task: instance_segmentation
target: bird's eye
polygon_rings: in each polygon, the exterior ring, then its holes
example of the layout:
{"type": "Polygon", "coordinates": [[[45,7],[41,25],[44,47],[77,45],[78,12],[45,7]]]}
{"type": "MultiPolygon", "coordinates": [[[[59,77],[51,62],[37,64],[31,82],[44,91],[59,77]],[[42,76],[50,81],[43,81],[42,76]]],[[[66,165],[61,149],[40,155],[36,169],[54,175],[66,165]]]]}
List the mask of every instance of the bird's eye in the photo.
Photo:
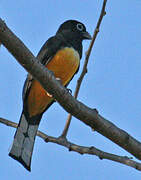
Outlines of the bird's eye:
{"type": "Polygon", "coordinates": [[[78,23],[77,26],[77,30],[82,31],[83,31],[84,28],[82,24],[78,23]]]}

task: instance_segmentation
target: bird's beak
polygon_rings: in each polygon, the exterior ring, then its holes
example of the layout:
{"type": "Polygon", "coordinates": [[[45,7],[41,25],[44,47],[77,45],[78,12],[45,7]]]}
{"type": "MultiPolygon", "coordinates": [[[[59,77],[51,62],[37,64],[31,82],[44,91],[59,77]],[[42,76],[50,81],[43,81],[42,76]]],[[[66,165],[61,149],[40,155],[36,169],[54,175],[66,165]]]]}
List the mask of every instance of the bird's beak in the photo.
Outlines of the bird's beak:
{"type": "Polygon", "coordinates": [[[83,38],[86,39],[87,39],[91,40],[92,38],[90,34],[86,31],[87,32],[83,32],[83,38]]]}

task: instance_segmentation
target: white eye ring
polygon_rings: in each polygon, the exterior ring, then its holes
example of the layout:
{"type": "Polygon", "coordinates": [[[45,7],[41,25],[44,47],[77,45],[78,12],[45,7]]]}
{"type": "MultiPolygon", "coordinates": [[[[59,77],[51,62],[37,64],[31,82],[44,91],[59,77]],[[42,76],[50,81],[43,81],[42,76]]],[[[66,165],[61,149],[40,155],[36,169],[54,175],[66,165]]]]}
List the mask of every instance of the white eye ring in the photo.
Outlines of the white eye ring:
{"type": "Polygon", "coordinates": [[[80,31],[82,31],[84,28],[82,24],[78,23],[77,25],[77,29],[80,31]]]}

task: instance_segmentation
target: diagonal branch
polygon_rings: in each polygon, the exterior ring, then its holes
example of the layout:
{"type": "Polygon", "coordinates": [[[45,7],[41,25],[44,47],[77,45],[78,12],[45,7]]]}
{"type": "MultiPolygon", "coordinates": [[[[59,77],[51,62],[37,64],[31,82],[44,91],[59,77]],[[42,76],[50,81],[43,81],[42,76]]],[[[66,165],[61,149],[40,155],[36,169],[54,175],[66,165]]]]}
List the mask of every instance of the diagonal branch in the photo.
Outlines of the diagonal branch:
{"type": "Polygon", "coordinates": [[[107,120],[99,114],[98,113],[96,109],[93,109],[88,107],[79,101],[78,101],[73,97],[70,94],[55,78],[52,72],[50,71],[41,64],[20,40],[19,37],[18,39],[0,18],[0,41],[9,51],[24,68],[31,74],[32,74],[35,79],[38,80],[45,90],[52,95],[65,110],[70,113],[82,122],[90,127],[95,129],[95,130],[115,143],[124,149],[129,152],[137,158],[141,160],[141,143],[131,136],[128,133],[114,125],[114,124],[107,120]]]}
{"type": "MultiPolygon", "coordinates": [[[[87,52],[86,55],[82,71],[78,80],[77,83],[74,95],[75,98],[77,99],[80,88],[85,75],[87,72],[87,67],[89,59],[92,49],[94,45],[94,43],[96,39],[97,35],[99,31],[99,30],[102,20],[106,13],[105,11],[107,0],[104,0],[103,3],[99,19],[98,20],[96,27],[94,31],[93,37],[87,52]]],[[[69,113],[67,120],[63,131],[61,136],[64,137],[68,136],[67,135],[70,124],[72,117],[71,113],[70,115],[69,113]]]]}
{"type": "MultiPolygon", "coordinates": [[[[91,147],[87,147],[78,145],[70,142],[63,138],[58,138],[50,136],[38,130],[37,135],[38,136],[44,140],[45,142],[49,142],[57,144],[65,147],[68,148],[69,151],[73,151],[78,153],[82,155],[85,154],[95,155],[99,157],[100,160],[105,159],[110,160],[121,163],[122,164],[132,167],[140,171],[141,171],[141,163],[139,163],[126,156],[120,156],[113,154],[102,151],[93,146],[91,147]]],[[[12,127],[17,128],[18,124],[14,122],[7,120],[3,118],[0,118],[0,122],[8,126],[12,127]]]]}

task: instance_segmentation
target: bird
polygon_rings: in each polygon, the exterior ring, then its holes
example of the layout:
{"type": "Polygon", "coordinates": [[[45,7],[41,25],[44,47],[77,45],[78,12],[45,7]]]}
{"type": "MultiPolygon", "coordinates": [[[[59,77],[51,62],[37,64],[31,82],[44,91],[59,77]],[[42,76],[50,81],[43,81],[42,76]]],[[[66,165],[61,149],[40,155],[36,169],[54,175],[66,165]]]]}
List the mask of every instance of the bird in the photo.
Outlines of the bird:
{"type": "MultiPolygon", "coordinates": [[[[54,73],[54,76],[61,81],[61,83],[64,87],[68,87],[67,86],[79,69],[80,64],[80,60],[82,57],[82,41],[87,39],[88,40],[92,39],[91,35],[87,32],[84,24],[76,20],[68,20],[60,25],[55,35],[49,38],[44,44],[41,48],[36,58],[47,68],[54,73]]],[[[29,171],[31,171],[31,162],[35,139],[41,118],[45,111],[52,105],[55,100],[49,93],[45,91],[38,81],[33,78],[31,74],[28,74],[24,84],[22,96],[23,102],[23,108],[18,126],[15,133],[13,143],[10,151],[9,156],[16,160],[20,163],[29,171]]]]}

